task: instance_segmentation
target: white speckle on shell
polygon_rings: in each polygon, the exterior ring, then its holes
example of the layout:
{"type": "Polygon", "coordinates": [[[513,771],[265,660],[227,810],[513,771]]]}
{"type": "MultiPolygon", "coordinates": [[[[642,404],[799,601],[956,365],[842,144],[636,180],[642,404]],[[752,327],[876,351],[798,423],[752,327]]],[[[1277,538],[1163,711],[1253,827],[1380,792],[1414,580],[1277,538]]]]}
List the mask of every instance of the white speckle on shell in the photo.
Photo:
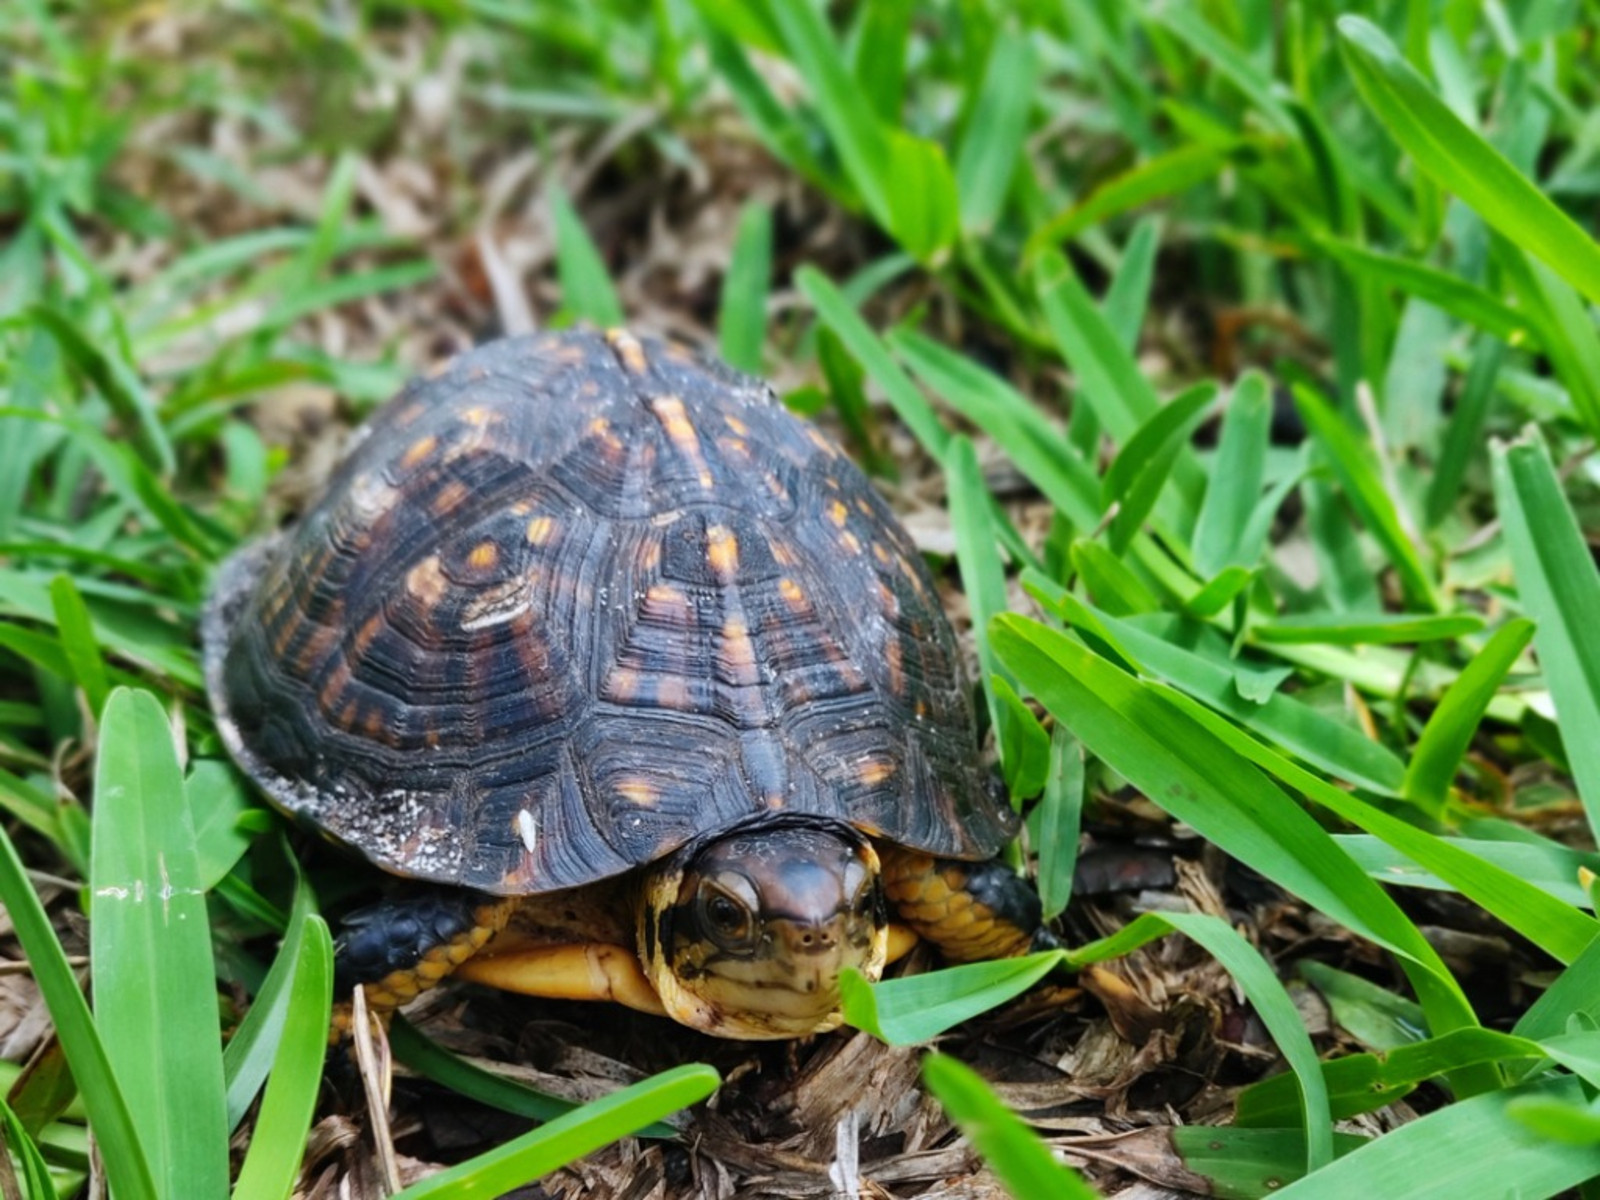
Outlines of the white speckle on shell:
{"type": "Polygon", "coordinates": [[[536,852],[538,836],[537,820],[532,812],[526,809],[521,809],[518,813],[517,820],[518,830],[522,841],[530,857],[536,852]]]}

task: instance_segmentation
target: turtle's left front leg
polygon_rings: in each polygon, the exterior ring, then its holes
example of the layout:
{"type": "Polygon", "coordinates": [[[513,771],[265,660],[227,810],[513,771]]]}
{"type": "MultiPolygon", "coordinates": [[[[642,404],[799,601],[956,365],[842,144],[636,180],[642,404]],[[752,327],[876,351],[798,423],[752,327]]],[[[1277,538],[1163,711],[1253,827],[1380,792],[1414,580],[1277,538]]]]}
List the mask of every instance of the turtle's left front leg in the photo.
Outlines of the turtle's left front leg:
{"type": "Polygon", "coordinates": [[[1032,886],[1001,861],[968,862],[939,858],[903,847],[880,848],[884,892],[900,920],[920,937],[932,943],[952,962],[982,961],[1060,947],[1060,941],[1043,925],[1040,901],[1032,886]]]}

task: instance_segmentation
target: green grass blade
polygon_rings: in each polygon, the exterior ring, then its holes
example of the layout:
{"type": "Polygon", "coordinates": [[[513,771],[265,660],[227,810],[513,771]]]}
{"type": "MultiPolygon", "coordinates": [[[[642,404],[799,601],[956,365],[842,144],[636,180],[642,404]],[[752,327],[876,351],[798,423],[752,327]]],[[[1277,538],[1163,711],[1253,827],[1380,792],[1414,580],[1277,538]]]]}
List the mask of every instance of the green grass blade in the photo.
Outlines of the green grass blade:
{"type": "Polygon", "coordinates": [[[1255,639],[1264,643],[1346,645],[1388,645],[1450,640],[1471,635],[1484,629],[1484,618],[1472,613],[1441,615],[1413,613],[1377,613],[1338,612],[1297,614],[1253,626],[1251,632],[1255,639]]]}
{"type": "MultiPolygon", "coordinates": [[[[1218,738],[1223,744],[1330,811],[1378,837],[1441,878],[1564,963],[1573,961],[1600,934],[1600,925],[1567,904],[1559,902],[1534,885],[1477,854],[1427,832],[1331,784],[1266,747],[1180,692],[1166,693],[1175,705],[1218,738]]],[[[1329,853],[1340,853],[1330,845],[1329,853]]]]}
{"type": "Polygon", "coordinates": [[[233,1193],[234,1200],[288,1200],[294,1189],[320,1089],[328,1038],[333,975],[333,948],[328,928],[319,916],[310,915],[299,943],[285,1018],[249,1147],[233,1193]]]}
{"type": "Polygon", "coordinates": [[[840,289],[815,268],[807,266],[796,272],[796,284],[813,304],[822,323],[838,337],[840,341],[884,392],[900,420],[909,428],[930,455],[943,462],[951,435],[943,426],[934,410],[840,289]]]}
{"type": "MultiPolygon", "coordinates": [[[[1454,837],[1440,839],[1443,844],[1459,849],[1539,889],[1574,910],[1591,907],[1594,900],[1579,880],[1582,869],[1600,873],[1600,857],[1550,843],[1454,837]]],[[[1367,873],[1384,884],[1453,891],[1457,889],[1378,838],[1365,835],[1340,835],[1335,835],[1337,843],[1358,862],[1367,873]]]]}
{"type": "Polygon", "coordinates": [[[1044,920],[1049,921],[1064,911],[1071,896],[1080,834],[1086,775],[1081,747],[1062,726],[1057,726],[1051,735],[1049,763],[1044,791],[1038,807],[1034,841],[1038,856],[1038,888],[1044,920]]]}
{"type": "Polygon", "coordinates": [[[1123,248],[1122,257],[1103,299],[1102,309],[1107,324],[1130,352],[1136,348],[1150,301],[1162,231],[1160,219],[1147,216],[1138,222],[1123,248]]]}
{"type": "Polygon", "coordinates": [[[1188,388],[1141,425],[1127,441],[1102,479],[1102,499],[1119,506],[1107,534],[1113,553],[1122,554],[1154,508],[1179,459],[1216,396],[1218,387],[1209,381],[1188,388]]]}
{"type": "MultiPolygon", "coordinates": [[[[1167,1134],[1183,1169],[1204,1179],[1210,1194],[1230,1200],[1261,1200],[1276,1194],[1286,1183],[1303,1177],[1308,1148],[1303,1133],[1293,1129],[1242,1129],[1223,1126],[1196,1125],[1172,1127],[1167,1134]]],[[[1344,1155],[1365,1144],[1369,1140],[1352,1134],[1336,1133],[1333,1140],[1335,1154],[1344,1155]]]]}
{"type": "Polygon", "coordinates": [[[762,371],[762,354],[766,332],[766,315],[772,268],[772,214],[769,206],[752,201],[742,209],[729,268],[723,284],[718,319],[718,342],[721,355],[731,366],[753,373],[762,371]]]}
{"type": "Polygon", "coordinates": [[[1349,428],[1342,417],[1310,390],[1296,384],[1293,390],[1295,401],[1309,429],[1322,448],[1347,497],[1394,566],[1406,598],[1413,607],[1434,612],[1439,610],[1438,596],[1419,555],[1400,518],[1394,499],[1389,496],[1372,462],[1372,448],[1349,428]]]}
{"type": "MultiPolygon", "coordinates": [[[[1341,1120],[1375,1110],[1404,1097],[1419,1084],[1465,1065],[1483,1065],[1522,1060],[1544,1060],[1547,1052],[1536,1041],[1484,1029],[1463,1029],[1388,1050],[1383,1054],[1355,1054],[1324,1062],[1321,1067],[1334,1118],[1341,1120]]],[[[1240,1093],[1235,1113],[1235,1122],[1242,1127],[1269,1127],[1297,1123],[1303,1119],[1299,1090],[1292,1076],[1278,1075],[1249,1086],[1240,1093]]]]}
{"type": "Polygon", "coordinates": [[[687,1064],[648,1079],[581,1107],[498,1148],[406,1188],[395,1200],[490,1200],[541,1177],[578,1158],[706,1098],[721,1084],[715,1069],[702,1064],[687,1064]]]}
{"type": "Polygon", "coordinates": [[[296,974],[305,957],[303,950],[308,924],[314,913],[314,897],[303,878],[297,878],[292,907],[282,943],[253,1002],[223,1052],[228,1130],[236,1129],[272,1069],[272,1063],[282,1041],[296,982],[296,974]]]}
{"type": "Polygon", "coordinates": [[[1496,382],[1507,353],[1504,343],[1491,339],[1480,339],[1474,350],[1472,360],[1445,433],[1445,440],[1434,468],[1425,500],[1425,519],[1429,529],[1437,528],[1461,500],[1469,463],[1482,449],[1484,428],[1494,396],[1496,382]]]}
{"type": "Polygon", "coordinates": [[[77,683],[83,690],[91,712],[98,715],[101,711],[111,687],[101,649],[95,636],[90,616],[82,596],[70,575],[60,574],[51,581],[50,588],[60,643],[77,683]]]}
{"type": "Polygon", "coordinates": [[[1345,1200],[1353,1196],[1405,1196],[1409,1200],[1457,1200],[1464,1196],[1513,1196],[1532,1198],[1554,1196],[1600,1174],[1600,1145],[1568,1145],[1532,1134],[1510,1119],[1510,1108],[1520,1099],[1554,1100],[1569,1104],[1578,1102],[1582,1094],[1578,1080],[1567,1078],[1500,1090],[1462,1100],[1395,1129],[1321,1170],[1275,1193],[1290,1200],[1345,1200]],[[1493,1146],[1492,1154],[1466,1153],[1463,1148],[1493,1146]]]}
{"type": "Polygon", "coordinates": [[[869,984],[859,971],[847,967],[840,979],[841,1006],[846,1022],[892,1045],[914,1045],[927,1042],[957,1025],[1024,993],[1065,961],[1061,951],[1050,951],[1018,957],[960,965],[932,972],[869,984]]]}
{"type": "Polygon", "coordinates": [[[118,1200],[160,1200],[139,1135],[89,1009],[45,911],[31,885],[11,839],[0,826],[0,896],[48,1009],[84,1102],[110,1185],[118,1200]]]}
{"type": "Polygon", "coordinates": [[[1464,201],[1509,240],[1536,255],[1593,302],[1600,303],[1600,249],[1589,236],[1508,161],[1452,112],[1377,27],[1361,17],[1343,16],[1337,23],[1345,58],[1362,98],[1421,169],[1464,201]]]}
{"type": "Polygon", "coordinates": [[[1491,292],[1449,273],[1401,256],[1380,253],[1355,244],[1331,238],[1317,240],[1317,246],[1350,271],[1428,302],[1463,322],[1474,326],[1515,347],[1523,347],[1540,342],[1539,331],[1526,313],[1504,302],[1491,292]]]}
{"type": "Polygon", "coordinates": [[[95,988],[95,1018],[124,1094],[140,1098],[133,1115],[155,1179],[163,1195],[203,1198],[225,1196],[228,1182],[227,1134],[220,1030],[206,901],[199,883],[193,829],[170,725],[158,701],[145,691],[117,689],[106,703],[96,770],[91,867],[92,908],[90,949],[95,988]]]}
{"type": "Polygon", "coordinates": [[[1413,802],[1435,809],[1444,805],[1458,768],[1489,705],[1506,676],[1532,638],[1535,627],[1531,621],[1517,619],[1501,627],[1465,667],[1435,708],[1413,751],[1401,791],[1413,802]]]}
{"type": "Polygon", "coordinates": [[[914,0],[878,0],[861,9],[859,31],[852,56],[852,69],[858,85],[870,100],[873,112],[885,123],[898,123],[901,119],[905,96],[906,56],[911,24],[915,8],[914,0]]]}
{"type": "Polygon", "coordinates": [[[1190,143],[1143,161],[1098,185],[1088,196],[1036,228],[1025,245],[1024,256],[1029,261],[1050,247],[1073,239],[1085,230],[1116,216],[1199,187],[1218,174],[1236,153],[1236,147],[1190,143]]]}
{"type": "Polygon", "coordinates": [[[997,222],[1018,166],[1031,108],[1035,99],[1033,51],[1027,34],[1010,26],[995,36],[981,88],[977,89],[975,105],[962,136],[955,169],[963,230],[970,235],[986,234],[997,222]]]}
{"type": "Polygon", "coordinates": [[[1550,461],[1548,451],[1535,433],[1493,451],[1495,492],[1524,612],[1538,623],[1535,645],[1559,718],[1563,740],[1591,829],[1600,829],[1600,641],[1594,634],[1600,627],[1600,575],[1550,461]]]}
{"type": "MultiPolygon", "coordinates": [[[[995,673],[1011,684],[1009,674],[996,662],[987,640],[987,621],[1007,608],[1004,568],[998,549],[998,534],[987,501],[987,493],[971,440],[959,436],[951,440],[944,462],[950,516],[964,593],[972,609],[975,640],[992,728],[1002,730],[1002,704],[989,680],[995,673]]],[[[1001,746],[1002,756],[1013,747],[1001,746]]]]}
{"type": "Polygon", "coordinates": [[[591,322],[603,328],[621,327],[625,322],[623,310],[600,253],[566,195],[559,187],[553,187],[548,196],[555,229],[557,267],[564,309],[575,318],[591,322]]]}
{"type": "Polygon", "coordinates": [[[1600,1024],[1600,938],[1596,938],[1563,970],[1516,1022],[1513,1031],[1518,1036],[1539,1040],[1562,1034],[1577,1021],[1590,1028],[1600,1024]]]}
{"type": "Polygon", "coordinates": [[[1396,952],[1428,1009],[1436,1033],[1476,1022],[1469,1005],[1437,954],[1391,899],[1341,852],[1317,823],[1219,738],[1144,685],[1060,633],[1014,615],[998,617],[991,635],[997,652],[1023,684],[1094,753],[1175,816],[1193,825],[1203,836],[1343,924],[1396,952]]]}
{"type": "Polygon", "coordinates": [[[1260,371],[1249,371],[1238,380],[1229,399],[1217,453],[1196,524],[1192,548],[1195,567],[1202,576],[1211,578],[1228,566],[1254,566],[1257,556],[1247,553],[1242,539],[1251,514],[1261,499],[1272,412],[1268,380],[1260,371]]]}
{"type": "Polygon", "coordinates": [[[1080,459],[1065,438],[1040,409],[998,377],[969,359],[917,333],[899,332],[890,337],[891,348],[950,405],[994,438],[1017,466],[1059,509],[1080,527],[1093,528],[1100,518],[1099,484],[1088,464],[1080,459]]]}
{"type": "Polygon", "coordinates": [[[56,1200],[57,1193],[50,1168],[38,1144],[24,1127],[11,1107],[4,1099],[0,1099],[0,1121],[4,1125],[5,1137],[0,1152],[9,1152],[21,1167],[20,1183],[24,1186],[27,1200],[56,1200]]]}
{"type": "Polygon", "coordinates": [[[940,144],[891,127],[881,131],[888,158],[887,178],[893,182],[886,192],[889,208],[888,229],[908,252],[927,265],[940,266],[959,234],[960,208],[956,180],[940,144]]]}
{"type": "Polygon", "coordinates": [[[888,127],[880,123],[854,81],[821,12],[810,4],[777,3],[767,8],[812,96],[819,117],[853,187],[871,213],[886,229],[892,225],[894,178],[888,171],[889,149],[886,134],[888,127]]]}
{"type": "Polygon", "coordinates": [[[1053,1200],[1091,1200],[1098,1194],[1073,1171],[1057,1163],[1047,1147],[993,1093],[978,1074],[958,1060],[936,1052],[923,1058],[923,1081],[1012,1195],[1020,1200],[1049,1197],[1053,1200]]]}

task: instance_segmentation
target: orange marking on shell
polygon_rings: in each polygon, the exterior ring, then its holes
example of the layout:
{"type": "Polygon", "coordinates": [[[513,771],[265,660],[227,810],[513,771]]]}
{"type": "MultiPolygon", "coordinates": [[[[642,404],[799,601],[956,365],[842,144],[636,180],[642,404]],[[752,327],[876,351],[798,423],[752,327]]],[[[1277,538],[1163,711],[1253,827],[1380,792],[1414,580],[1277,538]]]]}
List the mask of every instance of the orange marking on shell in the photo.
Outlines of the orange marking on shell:
{"type": "Polygon", "coordinates": [[[772,793],[763,797],[763,802],[766,808],[773,810],[779,810],[785,807],[786,803],[786,798],[780,794],[772,793]]]}
{"type": "Polygon", "coordinates": [[[669,584],[657,583],[650,586],[646,594],[646,609],[652,617],[685,627],[691,622],[691,607],[688,595],[682,590],[669,584]]]}
{"type": "Polygon", "coordinates": [[[468,556],[468,565],[477,570],[488,570],[494,567],[498,561],[499,551],[495,543],[491,541],[484,541],[473,547],[468,556]]]}
{"type": "Polygon", "coordinates": [[[406,468],[414,468],[432,455],[438,444],[437,436],[429,434],[417,439],[405,452],[400,461],[402,466],[406,468]]]}
{"type": "Polygon", "coordinates": [[[516,516],[525,516],[533,511],[533,505],[531,501],[525,500],[514,502],[510,509],[511,513],[516,516]]]}
{"type": "Polygon", "coordinates": [[[852,555],[861,555],[863,547],[859,539],[851,531],[845,530],[839,534],[840,544],[852,555]]]}
{"type": "Polygon", "coordinates": [[[486,408],[479,406],[473,406],[462,411],[460,417],[463,422],[474,427],[482,427],[493,420],[493,414],[486,408]]]}
{"type": "Polygon", "coordinates": [[[864,497],[858,497],[856,501],[856,508],[864,515],[870,518],[874,515],[872,507],[868,500],[864,497]]]}
{"type": "Polygon", "coordinates": [[[546,515],[534,517],[529,523],[526,530],[526,541],[531,545],[542,546],[548,543],[557,527],[556,519],[546,515]]]}
{"type": "Polygon", "coordinates": [[[713,485],[712,476],[704,456],[697,433],[680,398],[670,395],[649,397],[647,402],[676,449],[695,468],[700,485],[709,491],[713,485]]]}
{"type": "Polygon", "coordinates": [[[748,435],[749,431],[748,425],[738,418],[732,415],[725,415],[724,420],[728,428],[741,437],[748,435]]]}
{"type": "Polygon", "coordinates": [[[888,671],[888,681],[891,691],[897,695],[904,695],[906,690],[906,679],[903,668],[903,652],[898,638],[890,638],[885,647],[885,661],[888,671]]]}
{"type": "Polygon", "coordinates": [[[747,461],[749,457],[749,445],[744,439],[728,437],[717,438],[717,445],[727,456],[747,461]]]}
{"type": "Polygon", "coordinates": [[[616,792],[630,803],[638,807],[654,807],[659,801],[659,790],[654,784],[645,779],[636,777],[623,780],[616,785],[616,792]]]}
{"type": "Polygon", "coordinates": [[[619,703],[628,703],[635,699],[639,693],[640,675],[634,669],[617,667],[611,670],[606,676],[602,686],[602,697],[609,701],[619,703]]]}
{"type": "Polygon", "coordinates": [[[408,572],[406,578],[406,590],[427,608],[431,608],[438,604],[448,590],[449,584],[443,572],[439,557],[435,554],[423,559],[408,572]]]}
{"type": "Polygon", "coordinates": [[[857,771],[857,780],[865,786],[875,787],[889,779],[895,772],[895,765],[891,762],[879,759],[872,759],[861,764],[857,771]]]}
{"type": "Polygon", "coordinates": [[[782,577],[779,582],[779,590],[782,597],[790,606],[798,611],[803,611],[809,609],[809,604],[803,588],[794,580],[788,577],[782,577]]]}
{"type": "Polygon", "coordinates": [[[885,614],[891,618],[899,615],[900,607],[898,598],[892,588],[880,580],[878,586],[880,605],[885,614]]]}
{"type": "Polygon", "coordinates": [[[840,529],[844,528],[848,519],[848,510],[842,502],[835,500],[829,505],[828,514],[831,521],[840,529]]]}
{"type": "Polygon", "coordinates": [[[683,678],[675,675],[658,677],[657,684],[656,701],[659,706],[680,711],[688,711],[692,708],[687,681],[683,678]]]}
{"type": "Polygon", "coordinates": [[[381,708],[373,707],[365,713],[361,723],[363,731],[369,739],[376,741],[387,741],[388,739],[384,736],[387,732],[384,713],[381,708]]]}
{"type": "Polygon", "coordinates": [[[648,371],[648,359],[640,342],[624,329],[610,329],[605,332],[606,341],[613,347],[624,366],[634,374],[643,375],[648,371]]]}
{"type": "Polygon", "coordinates": [[[340,660],[332,668],[319,692],[318,699],[321,710],[325,713],[331,712],[335,704],[349,683],[350,673],[348,665],[340,660]]]}
{"type": "Polygon", "coordinates": [[[434,513],[439,516],[446,516],[452,512],[469,498],[470,492],[465,484],[457,480],[452,480],[439,489],[431,506],[434,513]]]}
{"type": "Polygon", "coordinates": [[[807,426],[806,432],[811,441],[821,450],[830,457],[837,457],[841,453],[838,447],[815,427],[807,426]]]}
{"type": "Polygon", "coordinates": [[[872,547],[874,556],[882,566],[889,567],[893,560],[890,552],[882,543],[874,542],[872,547]]]}
{"type": "Polygon", "coordinates": [[[775,473],[769,473],[766,477],[766,483],[770,493],[781,502],[787,503],[789,499],[789,493],[781,478],[775,473]]]}
{"type": "Polygon", "coordinates": [[[720,582],[731,585],[737,579],[739,564],[737,538],[726,526],[712,525],[707,529],[707,562],[720,582]]]}
{"type": "Polygon", "coordinates": [[[798,560],[791,546],[786,542],[774,538],[769,540],[769,545],[774,561],[780,565],[788,567],[796,565],[798,560]]]}
{"type": "Polygon", "coordinates": [[[367,619],[359,629],[353,642],[353,650],[356,657],[363,657],[381,629],[383,624],[383,616],[380,612],[367,619]]]}
{"type": "Polygon", "coordinates": [[[647,540],[640,543],[637,552],[637,565],[641,573],[646,574],[653,573],[659,566],[663,549],[659,541],[647,540]]]}
{"type": "Polygon", "coordinates": [[[722,629],[721,658],[739,686],[750,686],[761,682],[755,658],[754,646],[744,621],[736,617],[727,619],[722,629]]]}

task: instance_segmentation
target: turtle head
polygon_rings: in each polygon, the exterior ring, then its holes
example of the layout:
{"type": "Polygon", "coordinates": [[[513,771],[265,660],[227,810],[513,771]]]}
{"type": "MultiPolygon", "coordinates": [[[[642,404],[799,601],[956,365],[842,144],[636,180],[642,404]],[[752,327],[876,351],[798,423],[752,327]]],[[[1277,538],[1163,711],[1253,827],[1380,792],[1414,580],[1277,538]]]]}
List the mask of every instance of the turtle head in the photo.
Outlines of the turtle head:
{"type": "Polygon", "coordinates": [[[648,874],[639,916],[641,961],[667,1012],[683,1024],[723,1037],[754,1039],[790,1038],[832,1029],[840,1023],[838,979],[844,967],[854,967],[874,982],[882,972],[887,950],[887,912],[876,853],[870,842],[849,826],[812,820],[740,829],[681,851],[648,874]]]}

